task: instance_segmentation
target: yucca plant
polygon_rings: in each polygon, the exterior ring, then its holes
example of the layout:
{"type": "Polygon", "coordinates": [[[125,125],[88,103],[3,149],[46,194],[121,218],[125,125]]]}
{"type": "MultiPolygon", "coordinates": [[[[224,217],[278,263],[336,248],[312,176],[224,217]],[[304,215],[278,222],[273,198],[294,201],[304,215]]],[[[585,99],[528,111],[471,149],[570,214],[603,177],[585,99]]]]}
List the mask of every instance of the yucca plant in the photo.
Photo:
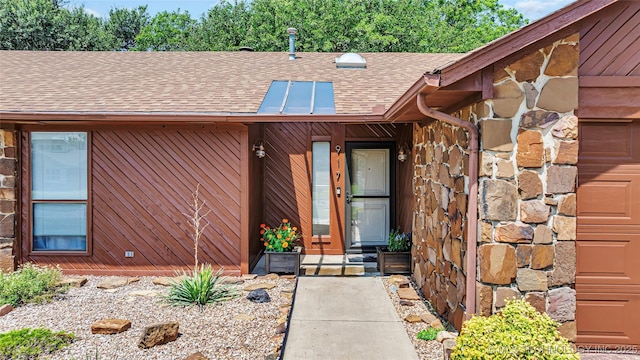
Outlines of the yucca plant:
{"type": "Polygon", "coordinates": [[[201,312],[207,304],[212,304],[232,299],[238,295],[236,287],[232,285],[223,283],[222,268],[214,274],[212,267],[208,265],[201,265],[198,269],[194,270],[192,276],[186,275],[170,287],[166,300],[173,306],[187,306],[198,305],[201,312]]]}

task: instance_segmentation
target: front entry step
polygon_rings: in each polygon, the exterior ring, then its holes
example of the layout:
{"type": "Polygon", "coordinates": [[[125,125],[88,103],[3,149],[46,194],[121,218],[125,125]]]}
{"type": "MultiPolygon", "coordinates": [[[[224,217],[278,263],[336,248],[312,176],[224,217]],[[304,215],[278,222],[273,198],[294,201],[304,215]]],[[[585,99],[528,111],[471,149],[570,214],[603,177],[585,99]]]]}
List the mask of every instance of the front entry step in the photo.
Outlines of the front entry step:
{"type": "Polygon", "coordinates": [[[303,255],[301,267],[301,275],[312,276],[370,276],[379,274],[375,258],[375,254],[346,254],[344,255],[303,255]]]}

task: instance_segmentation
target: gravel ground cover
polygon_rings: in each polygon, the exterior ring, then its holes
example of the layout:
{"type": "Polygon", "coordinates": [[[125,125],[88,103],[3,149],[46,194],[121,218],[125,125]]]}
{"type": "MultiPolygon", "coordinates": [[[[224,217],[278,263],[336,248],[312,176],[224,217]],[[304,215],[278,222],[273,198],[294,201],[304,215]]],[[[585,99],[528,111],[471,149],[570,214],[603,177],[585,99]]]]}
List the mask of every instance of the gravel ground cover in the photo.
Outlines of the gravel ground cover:
{"type": "Polygon", "coordinates": [[[196,307],[185,308],[168,306],[159,296],[131,296],[137,292],[153,291],[163,295],[168,291],[167,287],[153,284],[153,277],[142,277],[140,281],[112,290],[97,289],[97,284],[108,277],[87,276],[88,281],[82,288],[73,288],[52,302],[48,304],[23,306],[0,318],[0,333],[27,327],[43,327],[56,331],[64,330],[74,333],[77,338],[72,345],[52,355],[51,359],[182,359],[198,351],[210,359],[239,359],[262,360],[282,344],[283,336],[277,334],[278,319],[286,315],[292,289],[295,285],[295,280],[286,278],[245,280],[243,284],[237,285],[240,296],[230,301],[207,307],[202,312],[196,307]],[[145,326],[164,321],[178,321],[180,337],[175,341],[144,350],[137,348],[138,340],[145,326]],[[130,320],[132,324],[131,328],[123,333],[112,335],[95,335],[91,333],[91,323],[104,318],[118,318],[130,320]],[[246,285],[265,283],[276,285],[268,291],[272,302],[257,304],[246,299],[247,291],[242,291],[246,285]]]}

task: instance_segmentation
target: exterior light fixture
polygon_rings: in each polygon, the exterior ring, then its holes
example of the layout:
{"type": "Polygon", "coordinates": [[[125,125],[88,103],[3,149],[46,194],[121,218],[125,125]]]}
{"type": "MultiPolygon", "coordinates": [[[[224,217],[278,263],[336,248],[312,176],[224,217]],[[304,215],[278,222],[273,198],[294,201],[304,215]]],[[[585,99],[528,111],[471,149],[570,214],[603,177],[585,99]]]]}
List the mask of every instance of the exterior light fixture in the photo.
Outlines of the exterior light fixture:
{"type": "Polygon", "coordinates": [[[257,157],[260,158],[260,159],[265,157],[266,155],[266,153],[264,147],[264,142],[262,138],[256,140],[252,147],[252,151],[254,151],[255,152],[257,157]]]}
{"type": "Polygon", "coordinates": [[[410,151],[407,144],[406,143],[399,145],[398,154],[398,160],[401,162],[403,162],[407,160],[408,158],[408,154],[410,151]]]}

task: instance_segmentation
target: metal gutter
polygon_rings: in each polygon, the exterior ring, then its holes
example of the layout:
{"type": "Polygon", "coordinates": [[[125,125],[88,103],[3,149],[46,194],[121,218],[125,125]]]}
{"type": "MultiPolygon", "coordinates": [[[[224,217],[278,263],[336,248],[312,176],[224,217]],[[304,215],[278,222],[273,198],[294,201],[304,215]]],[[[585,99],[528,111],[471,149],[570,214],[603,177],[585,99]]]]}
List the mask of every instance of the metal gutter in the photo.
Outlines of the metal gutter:
{"type": "Polygon", "coordinates": [[[477,126],[475,124],[432,109],[425,105],[425,96],[421,93],[417,93],[417,105],[420,112],[424,115],[464,129],[470,134],[469,178],[468,189],[467,224],[467,265],[466,288],[466,298],[465,305],[467,318],[476,313],[476,293],[475,289],[476,281],[477,236],[478,216],[478,179],[479,165],[478,161],[479,155],[479,134],[477,126]]]}

